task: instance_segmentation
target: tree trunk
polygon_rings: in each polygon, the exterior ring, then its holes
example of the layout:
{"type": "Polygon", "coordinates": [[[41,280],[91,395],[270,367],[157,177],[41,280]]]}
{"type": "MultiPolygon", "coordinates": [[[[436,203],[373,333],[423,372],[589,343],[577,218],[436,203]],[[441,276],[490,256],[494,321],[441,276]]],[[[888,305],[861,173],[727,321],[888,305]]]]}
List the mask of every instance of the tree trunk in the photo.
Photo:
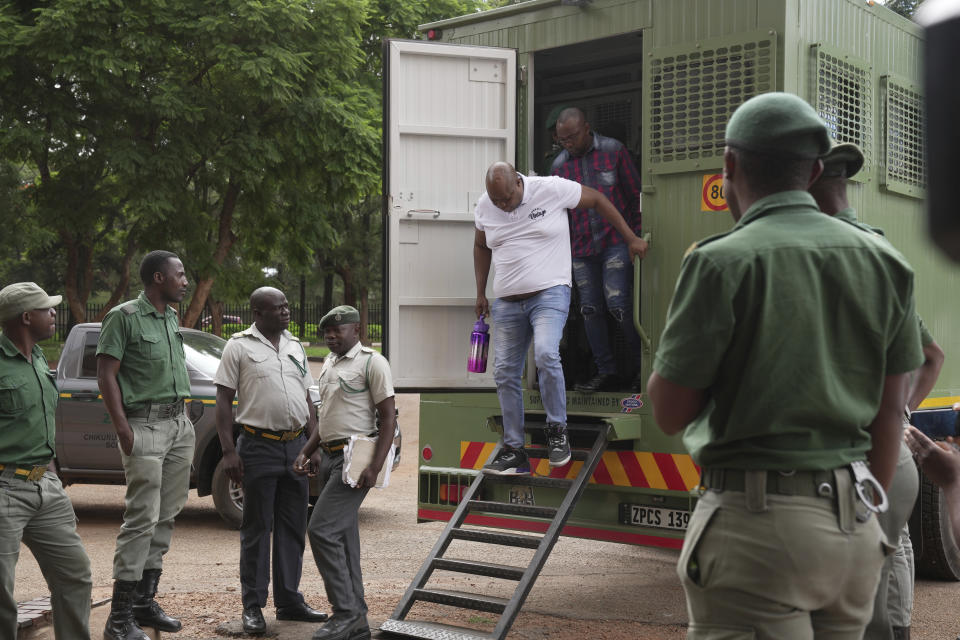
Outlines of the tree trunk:
{"type": "MultiPolygon", "coordinates": [[[[231,180],[225,194],[219,217],[217,244],[213,256],[214,262],[218,267],[222,265],[237,237],[231,230],[232,222],[241,188],[231,180]]],[[[200,317],[215,280],[212,274],[199,277],[189,305],[181,321],[182,326],[191,327],[195,325],[200,317]]]]}
{"type": "Polygon", "coordinates": [[[368,324],[369,318],[369,312],[368,293],[366,287],[361,287],[360,290],[359,310],[360,318],[360,339],[363,344],[367,346],[371,344],[369,336],[369,328],[368,324]]]}
{"type": "Polygon", "coordinates": [[[72,320],[70,324],[86,322],[85,301],[80,299],[80,292],[78,287],[80,260],[76,239],[65,230],[61,229],[59,235],[63,244],[67,258],[64,277],[64,296],[66,297],[72,320]]]}
{"type": "Polygon", "coordinates": [[[343,267],[337,270],[343,282],[344,292],[344,304],[356,307],[356,294],[352,269],[345,267],[343,267]]]}
{"type": "Polygon", "coordinates": [[[211,317],[211,330],[214,335],[221,336],[223,335],[223,308],[224,306],[222,301],[215,301],[211,298],[208,306],[211,317]]]}
{"type": "Polygon", "coordinates": [[[321,313],[324,314],[333,307],[334,274],[331,272],[327,272],[324,277],[324,291],[322,301],[322,306],[321,313]]]}
{"type": "Polygon", "coordinates": [[[118,304],[123,296],[124,297],[129,284],[130,276],[130,268],[133,256],[137,248],[134,234],[132,229],[128,235],[125,253],[121,265],[120,276],[116,285],[113,290],[109,299],[100,312],[94,317],[94,321],[101,321],[108,311],[118,304]]]}

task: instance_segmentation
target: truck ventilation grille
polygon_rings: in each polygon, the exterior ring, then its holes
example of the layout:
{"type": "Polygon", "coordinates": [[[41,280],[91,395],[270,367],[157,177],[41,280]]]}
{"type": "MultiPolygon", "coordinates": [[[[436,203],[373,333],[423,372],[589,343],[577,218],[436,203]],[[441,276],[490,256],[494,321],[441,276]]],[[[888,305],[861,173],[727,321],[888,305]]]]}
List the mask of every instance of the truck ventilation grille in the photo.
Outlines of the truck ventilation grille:
{"type": "Polygon", "coordinates": [[[912,84],[890,76],[884,76],[881,81],[885,107],[884,158],[883,185],[889,190],[918,197],[923,197],[926,181],[926,173],[923,149],[924,129],[925,125],[922,101],[922,96],[912,84]]]}
{"type": "Polygon", "coordinates": [[[650,66],[649,89],[645,93],[648,101],[650,169],[657,173],[686,170],[707,166],[718,166],[723,152],[726,121],[738,105],[755,95],[773,90],[775,86],[775,35],[764,32],[765,38],[757,38],[756,33],[748,40],[738,42],[725,39],[722,44],[692,46],[667,54],[666,50],[656,50],[650,66]]]}
{"type": "Polygon", "coordinates": [[[869,181],[873,164],[873,120],[874,106],[871,88],[871,67],[866,63],[854,60],[847,55],[834,52],[822,45],[814,45],[812,49],[815,59],[813,82],[814,107],[826,122],[834,139],[840,142],[850,142],[858,145],[863,152],[865,160],[863,168],[853,179],[860,181],[869,181]]]}

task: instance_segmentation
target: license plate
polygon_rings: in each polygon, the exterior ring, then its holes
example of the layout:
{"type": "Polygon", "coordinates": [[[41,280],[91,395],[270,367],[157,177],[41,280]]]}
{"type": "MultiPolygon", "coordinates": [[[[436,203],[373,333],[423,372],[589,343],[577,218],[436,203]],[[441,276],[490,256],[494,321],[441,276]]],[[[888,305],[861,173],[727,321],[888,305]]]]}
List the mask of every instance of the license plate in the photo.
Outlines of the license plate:
{"type": "Polygon", "coordinates": [[[686,530],[689,522],[690,515],[689,511],[652,507],[641,505],[621,503],[620,508],[621,521],[623,524],[679,530],[686,530]]]}

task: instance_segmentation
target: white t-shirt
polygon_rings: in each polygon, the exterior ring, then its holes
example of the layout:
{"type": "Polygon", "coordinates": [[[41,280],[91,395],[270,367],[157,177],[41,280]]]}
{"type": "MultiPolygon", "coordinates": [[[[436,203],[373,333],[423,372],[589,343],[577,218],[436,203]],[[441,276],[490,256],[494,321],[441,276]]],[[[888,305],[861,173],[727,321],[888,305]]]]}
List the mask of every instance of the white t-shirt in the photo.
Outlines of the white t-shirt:
{"type": "Polygon", "coordinates": [[[485,233],[487,245],[492,251],[492,259],[495,270],[493,293],[496,298],[535,292],[558,285],[571,286],[571,250],[567,209],[576,207],[580,200],[582,191],[580,183],[555,176],[545,177],[525,176],[518,174],[522,178],[524,191],[521,204],[512,212],[505,212],[494,205],[486,193],[481,196],[475,210],[475,226],[485,233]]]}

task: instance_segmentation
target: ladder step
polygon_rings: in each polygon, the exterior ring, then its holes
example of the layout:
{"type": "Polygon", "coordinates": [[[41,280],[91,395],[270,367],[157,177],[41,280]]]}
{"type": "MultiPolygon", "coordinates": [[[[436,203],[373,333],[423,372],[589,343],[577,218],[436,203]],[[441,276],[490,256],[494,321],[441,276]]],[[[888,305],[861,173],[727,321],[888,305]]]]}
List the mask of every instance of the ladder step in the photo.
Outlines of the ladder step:
{"type": "Polygon", "coordinates": [[[414,599],[418,600],[462,608],[500,614],[504,611],[509,601],[502,598],[473,593],[449,590],[429,589],[414,589],[414,599]]]}
{"type": "Polygon", "coordinates": [[[435,569],[513,580],[520,580],[524,574],[526,568],[507,565],[448,558],[437,558],[432,562],[435,569]]]}
{"type": "Polygon", "coordinates": [[[428,640],[488,640],[493,637],[478,630],[430,622],[411,620],[402,620],[388,619],[378,628],[382,631],[407,637],[428,640]]]}
{"type": "Polygon", "coordinates": [[[503,484],[520,485],[569,489],[573,481],[572,479],[562,478],[554,478],[542,476],[504,475],[488,474],[484,476],[484,482],[491,482],[503,484]]]}
{"type": "MultiPolygon", "coordinates": [[[[524,450],[530,458],[543,459],[549,458],[549,451],[546,447],[532,446],[525,446],[524,450]]],[[[572,460],[577,460],[582,461],[586,460],[590,453],[588,450],[578,449],[571,449],[571,456],[572,460]]]]}
{"type": "MultiPolygon", "coordinates": [[[[602,431],[608,431],[609,425],[605,423],[567,423],[567,433],[577,432],[584,433],[596,433],[602,431]]],[[[523,427],[525,432],[543,432],[546,427],[546,423],[542,422],[526,422],[523,427]]]]}
{"type": "Polygon", "coordinates": [[[546,507],[489,501],[472,500],[467,503],[471,512],[478,511],[535,517],[553,519],[557,513],[557,509],[552,507],[546,507]]]}
{"type": "Polygon", "coordinates": [[[526,535],[516,534],[493,531],[484,531],[473,529],[453,529],[450,533],[451,537],[455,539],[522,548],[535,549],[539,547],[542,538],[526,535]]]}

